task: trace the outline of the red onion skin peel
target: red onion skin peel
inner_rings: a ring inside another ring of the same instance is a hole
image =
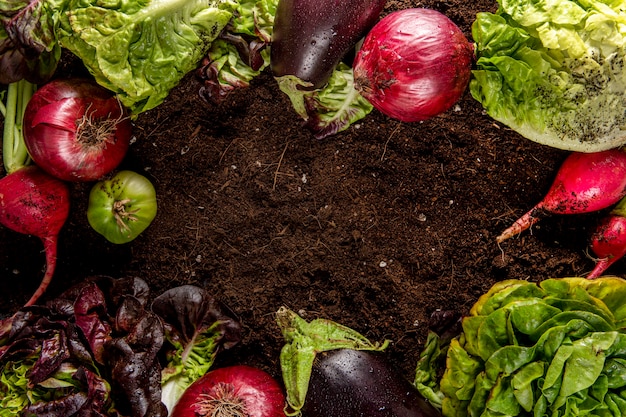
[[[275,379],[260,369],[244,365],[235,365],[229,367],[219,368],[210,371],[189,386],[172,410],[171,417],[196,417],[200,416],[231,417],[284,417],[285,396],[281,387]]]
[[[96,181],[117,167],[127,152],[132,134],[132,125],[125,109],[112,93],[90,80],[80,79],[57,79],[46,84],[35,93],[27,105],[24,120],[24,142],[34,162],[51,175],[66,181]]]
[[[612,265],[617,261],[626,255],[626,198],[624,198],[612,209],[608,216],[602,220],[594,232],[591,237],[590,247],[592,251],[598,258],[595,266],[591,273],[587,275],[587,279],[594,279],[598,278]]]
[[[393,12],[381,19],[366,36],[363,44],[355,58],[354,67],[354,78],[355,88],[377,109],[389,117],[405,122],[413,122],[427,120],[448,110],[459,100],[466,90],[469,83],[474,55],[474,50],[472,45],[457,26],[447,17],[438,11],[422,8],[413,8]]]
[[[58,235],[69,214],[70,204],[70,194],[69,189],[65,183],[49,175],[33,164],[22,168],[0,179],[0,224],[16,232],[39,237],[43,242],[46,259],[46,270],[43,278],[39,286],[25,305],[34,305],[46,290],[52,279],[56,265]]]
[[[584,214],[608,208],[626,196],[626,153],[618,148],[605,151],[593,153],[574,152],[567,157],[559,169],[553,183],[544,198],[495,239],[499,243],[518,234],[527,229],[540,220],[541,216],[547,214]]]

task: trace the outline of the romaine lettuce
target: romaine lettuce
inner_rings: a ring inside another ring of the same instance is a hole
[[[471,96],[480,101],[489,115],[531,140],[557,148],[574,151],[593,152],[621,146],[626,143],[626,0],[499,0],[499,7],[496,13],[479,13],[472,27],[473,38],[476,43],[477,62],[470,85]]]

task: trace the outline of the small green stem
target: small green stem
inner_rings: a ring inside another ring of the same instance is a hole
[[[21,80],[17,82],[9,84],[6,94],[6,105],[2,104],[0,110],[4,117],[3,144],[2,151],[4,167],[7,174],[13,172],[30,163],[30,158],[27,151],[23,135],[23,121],[26,107],[36,89],[35,85],[25,80]]]

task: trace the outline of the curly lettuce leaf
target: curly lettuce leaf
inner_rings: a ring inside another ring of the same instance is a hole
[[[212,365],[217,354],[222,350],[235,346],[241,340],[241,324],[228,307],[215,299],[204,289],[191,285],[183,285],[166,291],[154,300],[151,308],[163,320],[166,340],[170,343],[165,347],[167,363],[162,372],[162,401],[168,410],[172,409],[187,387],[207,372]]]
[[[251,80],[258,76],[270,63],[269,49],[273,28],[274,19],[278,0],[245,0],[237,1],[227,0],[224,7],[231,7],[233,18],[220,35],[212,44],[198,71],[200,77],[204,84],[200,91],[201,97],[206,101],[212,103],[218,103],[231,92],[236,89],[248,87]]]
[[[66,11],[62,15],[58,32],[58,40],[61,46],[68,49],[80,58],[99,84],[117,93],[120,100],[135,115],[153,108],[161,103],[186,74],[195,69],[213,41],[231,19],[232,13],[226,8],[220,7],[222,0],[131,0],[111,1],[89,0],[69,0]]]
[[[463,330],[460,336],[451,340],[444,348],[435,337],[430,337],[416,376],[416,385],[423,391],[443,397],[441,403],[442,412],[445,417],[520,415],[582,416],[587,415],[616,417],[626,415],[626,333],[624,326],[626,280],[613,277],[605,277],[595,280],[580,278],[549,279],[537,284],[525,281],[504,281],[496,284],[478,300],[462,323]],[[425,362],[432,364],[436,362],[431,355],[445,352],[446,362],[444,372],[438,387],[433,381],[432,369],[425,366]]]
[[[620,146],[626,143],[626,14],[624,1],[594,0],[569,0],[537,1],[499,0],[500,6],[496,13],[479,13],[472,27],[472,34],[476,43],[477,61],[470,87],[471,95],[480,102],[490,116],[508,126],[530,140],[557,148],[574,151],[595,152]]]
[[[44,305],[28,307],[17,312],[11,317],[0,321],[0,416],[67,416],[100,415],[144,417],[161,417],[167,414],[161,401],[161,387],[159,353],[164,341],[163,326],[159,317],[145,308],[149,294],[147,284],[139,278],[113,280],[107,277],[90,277]]]
[[[276,78],[280,88],[289,98],[296,113],[304,120],[304,124],[314,135],[319,140],[347,129],[354,123],[363,118],[372,111],[373,107],[369,102],[358,93],[354,86],[354,79],[352,69],[344,63],[340,63],[333,72],[326,86],[317,90],[311,90],[305,89],[311,85],[294,76],[289,75]]]
[[[25,79],[32,83],[38,84],[46,82],[54,73],[61,55],[61,48],[57,42],[55,32],[58,25],[59,10],[63,8],[66,0],[8,0],[0,3],[0,84],[10,84]]]

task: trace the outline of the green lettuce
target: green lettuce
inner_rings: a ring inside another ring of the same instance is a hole
[[[531,140],[557,148],[574,151],[593,152],[621,146],[626,143],[626,0],[499,0],[499,7],[496,13],[479,13],[472,27],[472,34],[476,44],[477,63],[470,85],[471,95],[482,104],[489,115]]]
[[[121,102],[135,114],[154,108],[161,103],[186,74],[195,69],[211,45],[232,17],[232,5],[219,0],[69,0],[60,20],[60,26],[57,34],[60,45],[78,56],[100,84],[117,94]]]
[[[287,75],[275,78],[280,88],[289,98],[295,111],[303,120],[305,125],[314,135],[319,140],[345,130],[358,121],[362,119],[372,111],[374,107],[354,88],[354,78],[352,68],[341,61],[334,70],[327,84],[322,89],[309,90],[305,87],[310,87],[310,83],[303,81],[292,75]]]
[[[260,74],[270,63],[269,45],[271,41],[275,13],[278,0],[242,0],[236,1],[230,0],[229,4],[233,11],[233,18],[217,39],[213,41],[198,73],[204,85],[200,90],[201,97],[207,102],[217,104],[233,90],[248,87],[251,81]]]
[[[586,416],[618,417],[626,414],[626,280],[615,277],[605,277],[594,280],[579,278],[547,279],[539,284],[516,280],[499,282],[479,299],[462,322],[462,332],[445,347],[445,369],[437,388],[433,377],[436,373],[424,371],[426,363],[437,363],[429,354],[438,354],[440,347],[432,348],[437,338],[429,337],[429,345],[419,362],[416,383],[418,389],[439,397],[443,415],[447,417],[484,416]]]

